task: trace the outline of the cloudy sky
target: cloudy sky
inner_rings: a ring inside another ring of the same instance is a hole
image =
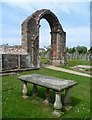
[[[1,21],[0,22],[0,45],[8,43],[10,45],[20,45],[21,43],[21,23],[29,16],[34,12],[39,9],[50,9],[58,18],[63,28],[66,33],[66,45],[69,47],[71,47],[79,45],[85,46],[89,48],[90,46],[90,2],[87,0],[83,1],[81,0],[81,2],[77,0],[77,3],[76,1],[66,2],[68,1],[62,2],[58,0],[56,2],[56,0],[52,2],[48,0],[43,2],[42,1],[38,2],[35,0],[31,0],[35,2],[30,2],[30,0],[24,0],[22,3],[22,0],[16,0],[16,2],[9,1],[5,0],[2,0],[4,1],[0,3],[0,20],[3,20]],[[43,19],[40,22],[41,27],[40,30],[40,47],[42,47],[50,45],[50,28],[47,21]]]

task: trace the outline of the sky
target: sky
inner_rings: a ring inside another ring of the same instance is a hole
[[[65,1],[61,2],[60,0],[53,0],[53,2],[52,2],[48,0],[43,2],[40,0],[38,2],[35,0],[33,1],[35,2],[30,2],[30,0],[23,0],[25,1],[20,0],[16,0],[16,2],[14,2],[10,0],[2,0],[4,1],[0,3],[0,25],[0,45],[8,43],[10,45],[21,45],[21,25],[24,20],[34,12],[37,10],[42,9],[49,9],[56,15],[60,22],[64,31],[66,32],[66,46],[69,47],[75,47],[79,45],[82,46],[86,46],[88,49],[90,46],[90,1],[87,0],[83,1],[77,0],[69,2]],[[51,42],[50,29],[48,22],[44,19],[43,18],[40,22],[41,27],[40,28],[40,45],[41,49],[42,47],[50,45]]]

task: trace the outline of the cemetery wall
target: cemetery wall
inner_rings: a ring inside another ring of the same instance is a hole
[[[6,70],[17,69],[26,68],[30,67],[29,56],[28,55],[16,54],[3,54],[1,55],[0,56],[1,56],[0,59],[2,63],[2,70]]]
[[[5,70],[18,69],[25,68],[29,68],[31,66],[30,62],[30,58],[28,54],[26,53],[25,49],[24,49],[20,46],[0,46],[0,71]]]

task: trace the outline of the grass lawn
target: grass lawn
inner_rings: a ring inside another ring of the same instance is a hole
[[[68,66],[72,66],[81,65],[90,65],[91,63],[89,61],[85,60],[79,60],[73,59],[75,60],[68,60]]]
[[[65,67],[70,67],[71,66],[72,67],[78,65],[91,65],[91,62],[86,60],[80,60],[74,59],[72,60],[68,59],[68,63],[67,66],[62,66]],[[40,62],[44,64],[48,64],[49,60],[48,58],[41,58]]]
[[[42,64],[48,64],[49,63],[49,59],[47,58],[41,58],[40,61]]]
[[[38,97],[36,97],[32,96],[32,85],[30,84],[28,84],[28,92],[29,96],[27,99],[23,99],[21,89],[22,91],[22,84],[20,80],[16,78],[18,77],[18,76],[26,74],[30,74],[35,73],[45,75],[52,76],[60,78],[70,79],[74,80],[79,83],[72,89],[71,94],[72,104],[73,108],[69,111],[67,111],[60,117],[63,118],[77,118],[76,120],[79,118],[89,118],[90,116],[90,79],[86,77],[82,77],[77,75],[74,75],[67,73],[51,70],[45,68],[41,68],[43,69],[23,72],[18,75],[10,76],[6,76],[2,77],[2,86],[3,84],[2,91],[2,96],[3,94],[2,101],[2,110],[3,118],[52,118],[56,117],[52,115],[53,109],[54,97],[54,93],[55,92],[51,91],[51,103],[47,106],[43,104],[43,100],[45,99],[45,88],[41,87],[38,87],[39,92]],[[62,101],[64,97],[64,91],[62,94]]]
[[[70,68],[78,65],[92,65],[91,62],[90,62],[86,60],[75,60],[77,59],[72,60],[68,59],[68,63],[65,67],[65,65],[63,66],[59,66],[59,67],[68,69],[81,72],[80,70],[75,70],[74,68]],[[88,69],[84,71],[82,71],[82,72],[90,74],[91,72],[92,74],[92,69]]]

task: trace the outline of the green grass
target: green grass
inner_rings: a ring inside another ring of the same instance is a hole
[[[90,62],[85,60],[78,60],[74,59],[76,60],[68,60],[68,66],[72,66],[81,65],[90,65]]]
[[[71,66],[72,67],[79,65],[91,65],[91,63],[89,61],[85,60],[75,60],[77,59],[72,60],[68,59],[66,67],[65,65],[63,66],[58,66],[60,67],[72,70]],[[73,70],[74,70],[74,69],[73,68]],[[76,71],[76,70],[75,69],[75,71]]]
[[[40,62],[43,64],[48,64],[49,63],[49,59],[47,58],[41,58]]]
[[[43,101],[45,97],[45,88],[41,87],[38,87],[39,92],[38,97],[33,97],[32,94],[32,85],[30,84],[28,84],[28,92],[29,96],[27,99],[23,99],[22,96],[22,91],[21,93],[22,88],[22,84],[20,80],[16,78],[18,77],[18,76],[26,74],[30,74],[34,73],[51,76],[60,78],[71,79],[79,83],[72,89],[71,94],[72,103],[73,109],[70,110],[70,111],[63,113],[65,114],[60,117],[63,118],[89,118],[90,116],[90,79],[86,77],[82,77],[77,75],[74,75],[67,73],[51,70],[45,68],[41,68],[43,69],[30,71],[22,72],[21,74],[13,76],[4,76],[2,80],[3,87],[2,89],[3,99],[2,97],[3,105],[2,103],[3,118],[54,118],[53,114],[52,116],[53,108],[54,97],[54,93],[55,92],[51,91],[51,97],[52,101],[51,101],[50,105],[47,106],[43,104]],[[62,101],[64,97],[64,91],[62,94]]]

